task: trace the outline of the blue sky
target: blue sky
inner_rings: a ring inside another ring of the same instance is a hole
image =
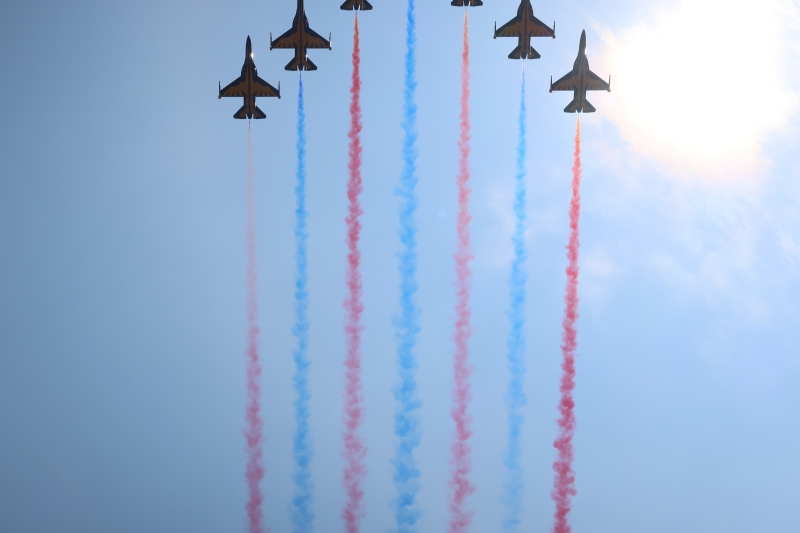
[[[251,35],[260,76],[282,87],[283,98],[259,103],[269,118],[253,123],[257,203],[266,448],[266,522],[274,532],[288,532],[291,490],[293,210],[297,74],[282,70],[292,55],[268,47],[268,38],[286,31],[294,14],[293,1],[19,2],[0,5],[0,352],[0,530],[12,532],[207,532],[244,529],[244,413],[246,124],[230,118],[240,104],[215,98],[217,87],[239,76],[246,35]],[[612,78],[612,92],[591,95],[598,114],[584,117],[584,171],[577,405],[575,531],[624,533],[796,531],[800,472],[800,214],[798,93],[800,8],[796,0],[746,1],[534,2],[537,17],[557,24],[557,39],[533,42],[543,59],[528,63],[528,274],[524,532],[549,530],[567,220],[574,117],[561,112],[569,97],[547,91],[549,78],[569,71],[584,27],[593,71]],[[502,517],[505,363],[519,63],[506,59],[512,40],[491,40],[493,21],[504,22],[515,14],[516,0],[490,0],[470,13],[472,48],[474,298],[474,531],[499,530]],[[451,365],[461,12],[444,0],[422,0],[419,6],[420,294],[423,327],[419,345],[422,442],[421,533],[445,530]],[[304,75],[308,134],[311,374],[316,530],[340,529],[341,424],[347,104],[353,17],[332,0],[306,0],[312,28],[333,35],[333,49],[310,52],[320,70]],[[395,343],[391,320],[398,308],[396,185],[399,179],[405,2],[374,1],[375,10],[361,16],[364,124],[365,438],[369,447],[365,531],[388,531],[391,524]]]

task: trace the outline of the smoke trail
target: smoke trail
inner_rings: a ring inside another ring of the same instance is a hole
[[[307,358],[308,336],[307,248],[308,233],[307,228],[306,193],[306,169],[305,165],[306,149],[305,118],[303,84],[300,76],[298,100],[297,153],[298,160],[297,181],[295,190],[297,203],[295,232],[296,244],[295,320],[292,332],[297,342],[293,354],[296,369],[293,378],[295,393],[294,405],[296,429],[293,445],[293,456],[295,463],[293,478],[295,486],[292,501],[292,523],[294,533],[311,533],[314,515],[311,509],[312,499],[312,487],[309,464],[313,455],[309,430],[309,402],[308,377],[310,362]]]
[[[576,128],[571,200],[569,213],[570,221],[570,234],[567,248],[568,264],[566,271],[567,278],[565,298],[565,313],[563,321],[562,350],[563,357],[560,387],[561,397],[559,405],[558,434],[554,444],[558,454],[553,466],[555,473],[555,484],[551,495],[556,504],[553,533],[570,533],[571,529],[568,518],[571,508],[571,498],[577,493],[575,487],[575,476],[572,466],[574,452],[572,440],[576,425],[573,394],[575,386],[575,361],[577,345],[576,323],[578,318],[579,232],[581,167],[580,152],[580,122],[579,117]]]
[[[466,498],[476,490],[469,478],[471,467],[471,452],[469,440],[472,435],[471,426],[471,417],[468,412],[471,395],[469,379],[472,369],[469,363],[469,342],[471,335],[471,310],[470,306],[471,276],[470,262],[473,258],[470,242],[470,222],[469,201],[471,190],[469,186],[470,172],[469,166],[470,146],[470,113],[469,104],[470,88],[468,15],[465,8],[461,73],[462,81],[459,148],[460,154],[457,181],[459,211],[457,217],[457,247],[455,255],[456,286],[455,323],[454,384],[451,413],[456,429],[450,452],[451,477],[449,483],[450,491],[449,514],[449,533],[463,533],[469,529],[473,513],[466,508]]]
[[[362,155],[361,134],[362,129],[360,95],[361,88],[360,69],[360,55],[358,17],[356,12],[354,27],[354,35],[352,59],[353,64],[350,109],[351,121],[349,133],[349,178],[347,189],[349,204],[348,214],[346,218],[347,232],[348,260],[346,279],[348,295],[344,303],[346,314],[345,331],[347,342],[344,413],[345,430],[343,434],[345,466],[343,476],[343,486],[348,497],[342,515],[347,533],[357,533],[364,515],[362,483],[366,473],[365,457],[366,453],[365,445],[359,433],[363,414],[361,372],[361,334],[363,327],[361,320],[363,309],[359,241],[361,229],[360,217],[363,213],[359,199],[363,188],[361,172]]]
[[[509,432],[505,460],[507,475],[504,496],[506,511],[503,527],[506,533],[517,533],[520,522],[523,484],[523,472],[521,462],[521,433],[524,419],[520,411],[527,401],[523,391],[525,341],[523,328],[525,323],[524,307],[527,276],[524,270],[524,263],[527,257],[525,242],[526,208],[525,162],[526,154],[526,114],[524,61],[523,64],[520,92],[520,106],[518,123],[519,133],[517,150],[515,198],[514,202],[515,228],[512,240],[514,252],[509,282],[511,301],[509,313],[511,328],[507,342],[510,377],[507,394]]]
[[[414,452],[420,443],[421,435],[418,418],[416,411],[420,406],[415,375],[417,366],[415,351],[417,339],[420,329],[419,320],[420,310],[416,303],[417,282],[416,277],[417,264],[415,211],[417,207],[416,186],[418,179],[416,174],[417,146],[416,118],[417,106],[415,101],[416,83],[416,30],[414,0],[408,0],[404,92],[404,115],[402,126],[404,133],[403,152],[403,167],[400,183],[395,192],[400,197],[399,232],[402,248],[399,255],[400,291],[400,313],[395,322],[398,345],[398,369],[400,381],[395,390],[396,407],[394,429],[397,440],[396,456],[393,462],[395,472],[393,478],[397,492],[395,504],[397,533],[414,533],[420,515],[416,500],[419,487],[420,472],[414,459]]]
[[[261,366],[259,358],[259,350],[258,337],[259,333],[258,316],[256,241],[254,205],[254,171],[252,159],[252,144],[250,127],[248,123],[248,156],[246,236],[247,242],[247,265],[246,276],[248,329],[246,354],[247,402],[245,418],[246,424],[244,434],[246,441],[246,478],[248,489],[248,499],[246,506],[249,533],[261,533],[265,530],[262,524],[263,518],[263,495],[259,486],[264,476],[262,448],[263,422],[260,412],[261,408],[260,401],[261,393],[260,386]]]

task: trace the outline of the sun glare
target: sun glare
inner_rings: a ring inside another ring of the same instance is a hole
[[[797,97],[787,87],[794,74],[788,75],[786,70],[797,66],[786,30],[784,11],[786,3],[779,0],[746,1],[740,0],[680,0],[673,7],[656,14],[651,21],[621,31],[601,30],[603,45],[599,73],[612,74],[614,98],[607,114],[636,150],[691,174],[719,178],[731,173],[754,174],[762,163],[761,146],[767,134],[787,125],[789,116],[798,109]]]

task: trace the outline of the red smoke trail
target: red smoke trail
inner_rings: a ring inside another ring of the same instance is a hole
[[[456,321],[455,325],[454,384],[451,415],[455,423],[456,431],[451,447],[450,511],[449,533],[462,533],[468,531],[472,518],[472,512],[466,509],[465,499],[476,490],[469,478],[471,464],[469,440],[472,435],[471,420],[468,409],[471,397],[469,380],[472,369],[469,364],[469,342],[471,335],[471,313],[470,304],[471,278],[470,263],[473,258],[470,243],[470,225],[469,200],[471,191],[469,187],[470,123],[469,97],[470,91],[468,18],[465,10],[461,74],[462,83],[459,148],[460,152],[459,169],[457,178],[459,211],[457,218],[457,249],[455,254],[456,270]]]
[[[559,455],[553,465],[555,473],[555,484],[551,495],[556,504],[553,533],[570,533],[571,529],[568,518],[571,508],[571,497],[576,495],[575,482],[575,474],[572,468],[574,450],[572,441],[576,425],[573,394],[575,386],[575,361],[577,345],[577,336],[576,323],[578,318],[579,234],[581,168],[580,149],[580,122],[578,117],[576,129],[571,201],[569,213],[570,221],[570,235],[567,248],[568,264],[566,271],[567,278],[565,298],[565,314],[562,324],[564,328],[561,347],[563,356],[562,367],[563,372],[560,385],[561,398],[559,404],[558,435],[554,443]]]
[[[363,188],[361,172],[362,157],[361,134],[362,127],[360,99],[361,84],[360,68],[359,28],[357,14],[354,25],[353,64],[350,109],[351,121],[349,133],[349,178],[347,189],[349,204],[348,214],[346,218],[347,232],[348,260],[346,279],[348,295],[344,303],[346,314],[346,324],[345,329],[347,344],[344,413],[345,428],[343,433],[345,466],[343,474],[343,485],[347,495],[347,499],[342,515],[347,533],[358,533],[364,513],[362,483],[366,473],[365,461],[366,449],[359,432],[363,416],[361,370],[361,334],[363,327],[361,320],[363,309],[359,241],[361,229],[360,217],[363,213],[359,200]]]
[[[246,506],[249,533],[261,533],[265,530],[263,526],[263,497],[260,486],[264,473],[262,446],[263,423],[260,412],[260,385],[261,367],[259,359],[258,337],[259,333],[258,320],[256,241],[254,207],[254,172],[252,158],[252,145],[250,127],[248,123],[248,166],[247,189],[247,268],[246,275],[248,328],[246,353],[247,359],[247,387],[246,426],[245,431],[247,460],[246,467],[246,477],[248,488],[248,500]]]

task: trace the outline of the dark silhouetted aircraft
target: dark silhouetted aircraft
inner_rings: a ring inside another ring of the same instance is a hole
[[[241,76],[224,88],[219,87],[219,98],[226,97],[243,97],[244,105],[232,116],[237,119],[262,119],[267,117],[256,105],[256,97],[280,97],[280,83],[277,89],[262,79],[258,77],[257,69],[254,63],[250,37],[248,35],[246,43],[246,55],[244,64],[241,71]]]
[[[597,111],[586,99],[586,90],[605,90],[610,92],[610,75],[608,83],[595,74],[590,70],[588,60],[585,53],[586,45],[586,35],[584,30],[581,35],[578,55],[574,63],[573,70],[553,84],[551,75],[551,83],[550,92],[557,91],[574,91],[574,98],[563,111],[569,113],[581,112],[588,113]]]
[[[482,6],[484,1],[480,0],[452,0],[451,5],[454,6]]]
[[[372,10],[373,8],[371,4],[366,0],[346,0],[340,7],[341,10]]]
[[[270,33],[270,49],[277,48],[295,48],[295,57],[285,66],[286,70],[301,70],[312,71],[318,68],[307,56],[307,48],[320,49],[324,48],[331,49],[330,37],[326,40],[310,28],[308,20],[304,10],[304,0],[297,0],[297,11],[291,29],[273,41]]]
[[[495,29],[494,38],[501,37],[517,37],[519,40],[519,45],[507,56],[511,59],[537,59],[541,57],[539,53],[532,47],[530,41],[532,37],[550,37],[555,38],[555,21],[552,29],[534,16],[533,9],[529,0],[521,0],[520,6],[516,17],[498,29],[495,22]]]

